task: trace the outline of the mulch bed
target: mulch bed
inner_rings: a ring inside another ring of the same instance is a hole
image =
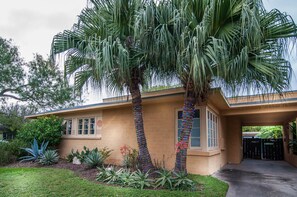
[[[18,162],[7,165],[6,167],[16,167],[20,168],[25,167],[34,167],[41,168],[45,167],[48,168],[52,168],[67,169],[71,170],[76,174],[82,178],[86,179],[90,181],[95,181],[98,170],[96,168],[94,169],[87,168],[84,164],[78,165],[70,163],[65,160],[60,159],[58,163],[50,166],[43,166],[35,162]]]

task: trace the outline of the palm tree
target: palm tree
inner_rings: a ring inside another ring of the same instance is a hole
[[[67,58],[65,64],[65,72],[67,76],[71,75],[75,75],[75,85],[77,90],[81,92],[84,86],[89,83],[100,90],[105,87],[110,91],[116,91],[122,93],[126,91],[130,92],[132,99],[133,112],[139,150],[139,161],[143,170],[147,171],[153,167],[152,161],[148,150],[143,122],[141,88],[145,83],[150,72],[149,71],[152,66],[150,60],[150,42],[143,42],[149,39],[150,34],[146,33],[149,26],[140,25],[138,21],[138,16],[144,8],[146,2],[141,0],[90,0],[90,4],[87,8],[83,9],[79,17],[78,23],[74,25],[72,30],[66,30],[56,35],[53,40],[52,45],[52,53],[53,55],[65,52]]]
[[[180,80],[185,90],[185,96],[182,121],[182,131],[178,142],[179,150],[176,154],[176,159],[175,170],[180,171],[186,171],[186,163],[187,149],[192,128],[195,105],[206,101],[209,90],[213,83],[222,86],[233,93],[235,93],[239,90],[249,91],[250,89],[264,93],[273,92],[280,92],[288,87],[291,74],[291,65],[285,58],[291,40],[296,38],[297,32],[297,28],[291,17],[284,14],[277,10],[267,12],[264,8],[261,0],[190,0],[186,1],[177,0],[165,1],[159,4],[158,9],[162,14],[158,15],[169,17],[168,23],[162,25],[167,28],[157,28],[155,31],[160,33],[164,39],[160,46],[167,51],[162,60],[167,63],[166,72],[170,72]]]

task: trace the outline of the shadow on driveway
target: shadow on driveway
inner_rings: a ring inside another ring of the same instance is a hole
[[[266,197],[297,197],[297,169],[294,167],[283,161],[272,161],[250,160],[244,160],[241,164],[237,165],[233,165],[229,164],[219,171],[213,175],[220,179],[229,183],[229,189],[227,195],[229,197],[253,197],[257,196]]]

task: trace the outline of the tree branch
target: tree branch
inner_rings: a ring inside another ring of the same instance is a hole
[[[1,97],[6,97],[10,98],[21,101],[26,101],[26,99],[17,97],[17,96],[7,94],[3,94],[1,95],[0,96]]]

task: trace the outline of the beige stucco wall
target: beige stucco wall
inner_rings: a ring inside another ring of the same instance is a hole
[[[235,164],[239,164],[242,160],[243,156],[242,145],[242,141],[241,122],[239,118],[240,117],[233,116],[235,117],[231,116],[230,117],[226,117],[226,129],[227,149],[227,162],[230,163]]]
[[[286,161],[292,165],[296,167],[297,167],[297,155],[293,154],[292,150],[289,149],[289,147],[288,143],[290,139],[293,139],[292,133],[289,130],[288,124],[284,124],[283,126],[284,142],[284,157],[285,161]]]
[[[99,148],[107,147],[113,150],[112,155],[107,162],[120,165],[122,162],[122,156],[120,153],[120,147],[126,144],[134,148],[137,148],[137,143],[131,106],[118,108],[101,110],[90,113],[83,112],[83,113],[68,114],[67,116],[63,115],[64,118],[76,117],[98,117],[102,114],[103,127],[102,128],[99,135],[94,139],[90,138],[86,139],[74,138],[64,138],[60,146],[60,154],[65,157],[72,150],[82,150],[83,146],[86,146],[90,148],[98,147]],[[177,117],[177,110],[182,109],[183,104],[182,99],[179,101],[174,101],[146,104],[143,106],[143,112],[145,131],[148,147],[153,161],[164,162],[167,169],[173,169],[175,160],[175,145],[177,141],[176,137]],[[206,115],[206,106],[201,107],[198,107],[200,111],[201,126],[200,130],[201,136],[201,148],[188,150],[187,168],[190,173],[207,175],[216,171],[226,163],[226,151],[220,149],[225,147],[225,134],[222,133],[224,130],[219,117],[219,147],[214,150],[208,150],[207,148]]]

